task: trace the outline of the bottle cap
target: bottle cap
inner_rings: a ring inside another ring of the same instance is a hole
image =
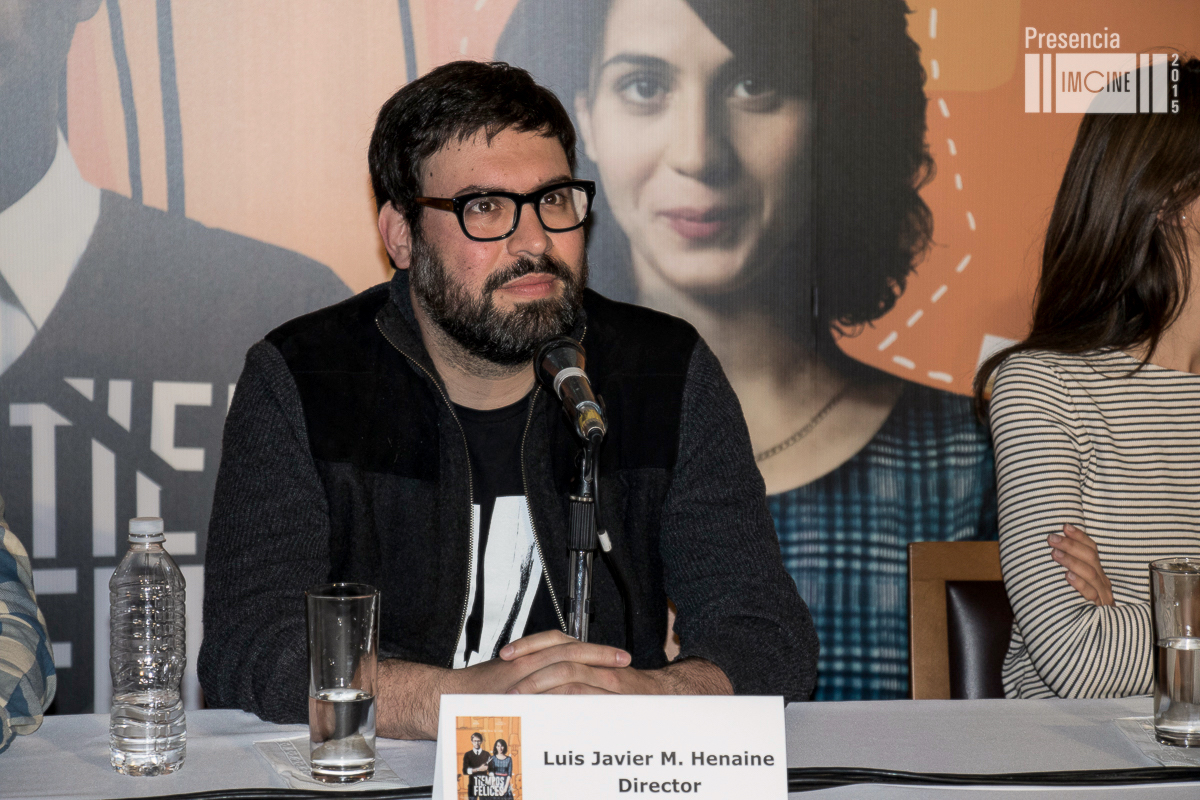
[[[138,517],[130,520],[129,527],[129,538],[131,542],[146,543],[164,542],[164,521],[157,517]]]

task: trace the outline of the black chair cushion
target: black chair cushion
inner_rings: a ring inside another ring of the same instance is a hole
[[[999,581],[946,581],[946,589],[951,699],[971,699],[1004,698],[1001,669],[1008,648],[1013,620],[1013,614],[1003,583]]]

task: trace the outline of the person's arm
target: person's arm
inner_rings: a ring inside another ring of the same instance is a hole
[[[204,604],[204,637],[198,661],[198,672],[208,706],[242,708],[273,722],[301,723],[307,720],[308,665],[304,589],[328,579],[330,523],[324,491],[310,452],[301,405],[295,384],[277,348],[263,341],[250,349],[226,421],[206,550]]]
[[[780,694],[789,702],[808,699],[815,684],[818,642],[809,611],[783,565],[778,540],[767,506],[765,485],[755,462],[743,411],[715,356],[702,340],[696,346],[688,371],[682,407],[679,453],[663,516],[660,544],[665,571],[666,591],[678,608],[675,629],[681,641],[681,660],[666,668],[669,679],[679,681],[676,691],[694,687],[700,691],[712,690],[716,666],[737,694]]]
[[[1061,698],[1125,696],[1148,692],[1151,686],[1150,611],[1147,603],[1097,605],[1083,596],[1054,557],[1049,536],[1062,535],[1065,523],[1086,529],[1082,490],[1093,447],[1079,421],[1067,386],[1048,364],[1032,356],[1020,356],[1007,360],[998,372],[989,411],[997,461],[1001,563],[1005,584],[1019,630],[1039,677]]]
[[[18,539],[6,526],[3,519],[3,500],[0,498],[0,753],[7,749],[16,735],[31,734],[41,726],[45,709],[50,705],[56,691],[56,674],[45,620],[37,605],[28,555]]]

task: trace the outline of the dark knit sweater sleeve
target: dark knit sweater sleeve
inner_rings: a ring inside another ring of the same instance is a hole
[[[199,676],[208,706],[242,708],[272,722],[299,723],[307,720],[308,673],[304,589],[328,579],[330,519],[326,499],[309,449],[302,408],[295,384],[278,349],[265,341],[250,349],[226,421],[206,551],[203,620],[205,633],[198,661]]]
[[[718,362],[702,340],[692,355],[684,391],[678,461],[664,511],[661,541],[667,592],[679,610],[674,629],[681,640],[681,657],[702,656],[724,670],[737,694],[783,695],[788,702],[808,699],[815,684],[818,643],[810,613],[783,565],[779,545],[765,499],[765,485],[755,463],[742,409]]]

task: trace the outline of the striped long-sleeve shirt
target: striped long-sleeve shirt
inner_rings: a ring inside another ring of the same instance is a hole
[[[5,525],[3,519],[3,500],[0,499],[0,621],[0,753],[7,749],[15,735],[33,733],[41,724],[44,711],[54,697],[56,686],[55,670],[45,620],[36,604],[29,558],[19,540]]]
[[[990,411],[997,463],[1001,562],[1005,585],[1016,616],[1002,675],[1007,697],[1116,697],[1148,693],[1152,687],[1148,563],[1154,559],[1177,556],[1200,556],[1200,376],[1149,365],[1134,373],[1139,362],[1121,352],[1068,355],[1038,351],[1013,355],[998,370]],[[1064,522],[1081,527],[1096,543],[1103,568],[1111,583],[1115,605],[1097,606],[1083,598],[1066,582],[1065,569],[1052,559],[1047,534],[1061,533]]]

